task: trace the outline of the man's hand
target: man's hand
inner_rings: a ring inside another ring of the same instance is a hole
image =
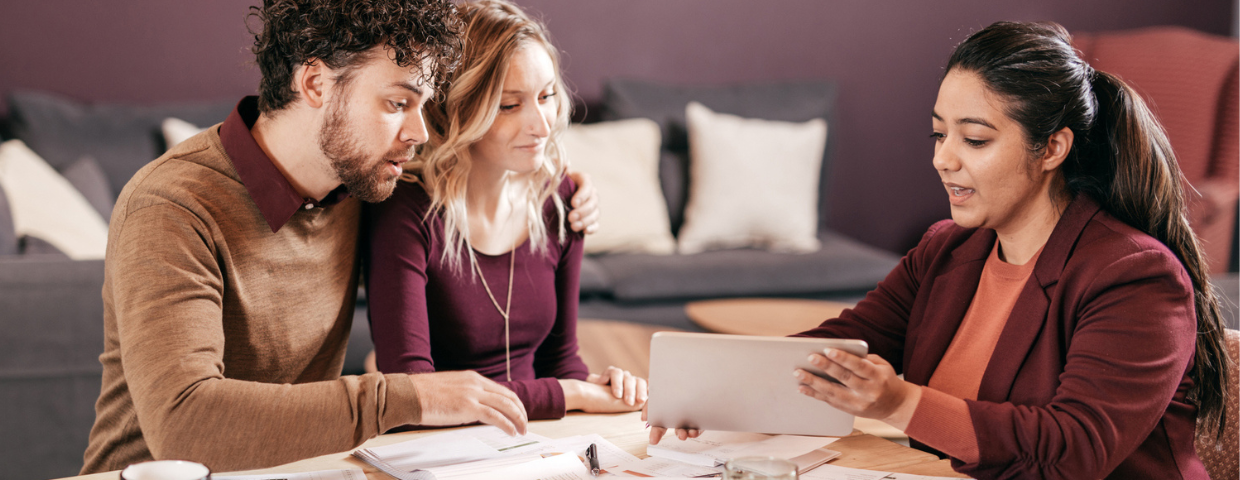
[[[524,406],[518,397],[509,389],[472,371],[452,371],[410,375],[416,387],[421,408],[421,425],[434,426],[460,425],[476,422],[493,425],[511,435],[525,434],[528,420]]]
[[[598,222],[600,215],[598,207],[598,195],[588,174],[570,170],[567,175],[577,184],[577,190],[570,201],[571,207],[568,217],[572,230],[578,232],[583,232],[587,234],[595,233],[598,229]]]

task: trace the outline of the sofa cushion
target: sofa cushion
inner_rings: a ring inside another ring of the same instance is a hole
[[[102,217],[105,223],[109,222],[115,202],[116,195],[112,191],[105,173],[97,161],[91,156],[84,156],[64,169],[60,173],[90,204]]]
[[[100,393],[102,368],[98,358],[104,349],[103,303],[100,297],[104,278],[103,260],[74,261],[61,257],[23,257],[0,260],[0,332],[0,397],[0,461],[4,464],[7,478],[58,478],[78,474],[95,414],[94,404]]]
[[[2,185],[0,185],[0,256],[15,255],[19,253],[19,248],[17,236],[15,232],[14,226],[8,200]]]
[[[581,296],[590,296],[610,293],[611,289],[611,285],[606,273],[601,265],[595,256],[585,256],[582,261],[579,282]]]
[[[660,173],[674,235],[679,232],[684,204],[675,199],[684,197],[675,193],[687,191],[687,175],[676,175],[687,171],[688,153],[688,140],[685,109],[689,102],[696,101],[717,112],[753,118],[801,123],[819,117],[833,125],[837,88],[835,82],[824,80],[779,82],[714,86],[680,85],[628,79],[610,79],[605,82],[601,110],[602,120],[616,120],[630,118],[649,118],[660,124],[663,137],[663,148],[675,155],[662,158]],[[837,129],[831,127],[825,148],[820,176],[820,191],[829,185],[832,146]],[[819,212],[827,212],[827,195],[819,194]]]
[[[202,132],[205,128],[199,126],[178,118],[166,118],[161,123],[161,130],[164,141],[165,147],[169,149]]]
[[[605,121],[632,118],[649,118],[659,123],[662,130],[664,147],[674,151],[687,151],[688,143],[685,109],[689,102],[696,101],[717,112],[752,118],[792,122],[802,122],[817,118],[830,122],[836,104],[836,83],[829,81],[805,81],[722,86],[673,85],[654,82],[626,79],[610,79],[604,85],[602,115]]]
[[[667,204],[670,226],[673,236],[677,236],[684,220],[684,210],[688,200],[689,156],[687,152],[674,152],[667,150],[662,150],[660,154],[659,169],[659,178],[665,200]]]
[[[198,125],[210,125],[224,121],[237,101],[211,103],[150,106],[112,105],[84,105],[62,97],[38,92],[14,92],[8,99],[12,135],[22,140],[57,170],[62,170],[85,155],[94,156],[106,174],[112,192],[117,195],[135,172],[166,151],[160,125],[165,118],[176,117]]]
[[[719,297],[772,295],[777,296],[835,293],[856,293],[870,290],[897,265],[900,256],[865,245],[833,232],[819,232],[820,250],[809,254],[781,254],[753,249],[742,249],[708,252],[695,255],[662,256],[613,254],[595,257],[610,283],[612,296],[618,301],[639,301]]]
[[[675,248],[658,174],[660,141],[658,125],[647,119],[630,119],[582,125],[574,123],[562,136],[562,145],[573,168],[590,174],[599,195],[599,210],[607,213],[604,228],[589,236],[584,248],[587,254],[608,253],[633,253],[672,254]]]
[[[108,228],[100,215],[80,193],[63,177],[19,140],[11,140],[0,144],[0,182],[5,188],[11,208],[15,232],[20,236],[26,235],[37,237],[50,243],[73,259],[103,259],[105,253]]]
[[[689,201],[685,211],[685,222],[680,232],[677,249],[680,254],[694,254],[709,250],[755,247],[786,253],[807,253],[815,251],[819,245],[816,236],[818,221],[817,203],[819,171],[828,128],[825,121],[817,118],[806,122],[786,122],[747,118],[714,112],[697,102],[691,102],[687,108],[691,160]]]

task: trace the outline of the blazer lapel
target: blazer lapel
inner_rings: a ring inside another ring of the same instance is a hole
[[[1006,401],[1010,396],[1012,386],[1032,347],[1047,322],[1052,291],[1059,279],[1075,245],[1086,225],[1100,209],[1099,205],[1086,195],[1079,195],[1065,211],[1042,250],[1029,282],[1025,286],[1011,312],[994,350],[979,387],[978,400],[998,402]]]
[[[926,385],[953,339],[977,289],[986,258],[993,247],[996,236],[993,230],[978,228],[968,240],[956,247],[934,279],[921,316],[923,321],[911,322],[906,351],[910,353],[904,370],[906,380],[919,385]]]

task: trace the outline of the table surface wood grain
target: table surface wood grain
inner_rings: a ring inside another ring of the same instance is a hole
[[[855,468],[967,478],[952,471],[947,460],[941,460],[931,454],[900,445],[884,439],[858,431],[831,444],[828,448],[839,451],[843,454],[829,464]],[[551,438],[560,438],[582,434],[597,433],[622,449],[638,457],[645,457],[648,431],[638,412],[619,414],[595,414],[571,413],[563,419],[538,421],[529,423],[529,431]],[[389,476],[350,456],[351,450],[312,458],[270,468],[238,472],[221,472],[216,474],[271,474],[354,468],[362,469],[370,480],[392,480]],[[431,429],[382,435],[365,442],[359,449],[392,444],[442,432],[449,429]],[[81,480],[116,480],[119,472],[113,471],[71,478]]]

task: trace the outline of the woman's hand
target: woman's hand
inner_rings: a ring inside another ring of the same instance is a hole
[[[648,444],[653,445],[658,444],[667,431],[666,427],[650,427]],[[681,429],[679,428],[674,430],[677,438],[683,441],[689,438],[697,438],[702,432],[702,430],[696,429]],[[647,422],[648,404],[642,407],[642,414],[641,419]]]
[[[635,376],[625,370],[614,367],[609,367],[603,374],[590,374],[586,381],[561,379],[560,383],[564,391],[567,410],[580,410],[592,413],[607,413],[633,411],[643,407],[648,397],[646,380]]]
[[[639,406],[645,403],[648,397],[647,381],[640,377],[634,376],[628,371],[610,365],[602,374],[590,374],[587,378],[587,382],[603,386],[610,386],[611,393],[615,398],[622,399],[628,406]]]
[[[799,368],[793,373],[801,383],[799,390],[804,394],[825,402],[840,410],[860,417],[878,419],[902,430],[907,427],[921,395],[921,388],[899,378],[890,364],[877,355],[871,354],[864,359],[840,350],[827,348],[826,355],[812,354],[809,359],[811,363],[842,383],[834,383]]]
[[[593,186],[589,175],[585,173],[576,171],[568,171],[568,176],[577,184],[577,190],[570,202],[571,210],[568,214],[568,219],[573,231],[589,234],[595,233],[599,227],[598,222],[600,215],[598,207],[598,196],[597,191]]]

